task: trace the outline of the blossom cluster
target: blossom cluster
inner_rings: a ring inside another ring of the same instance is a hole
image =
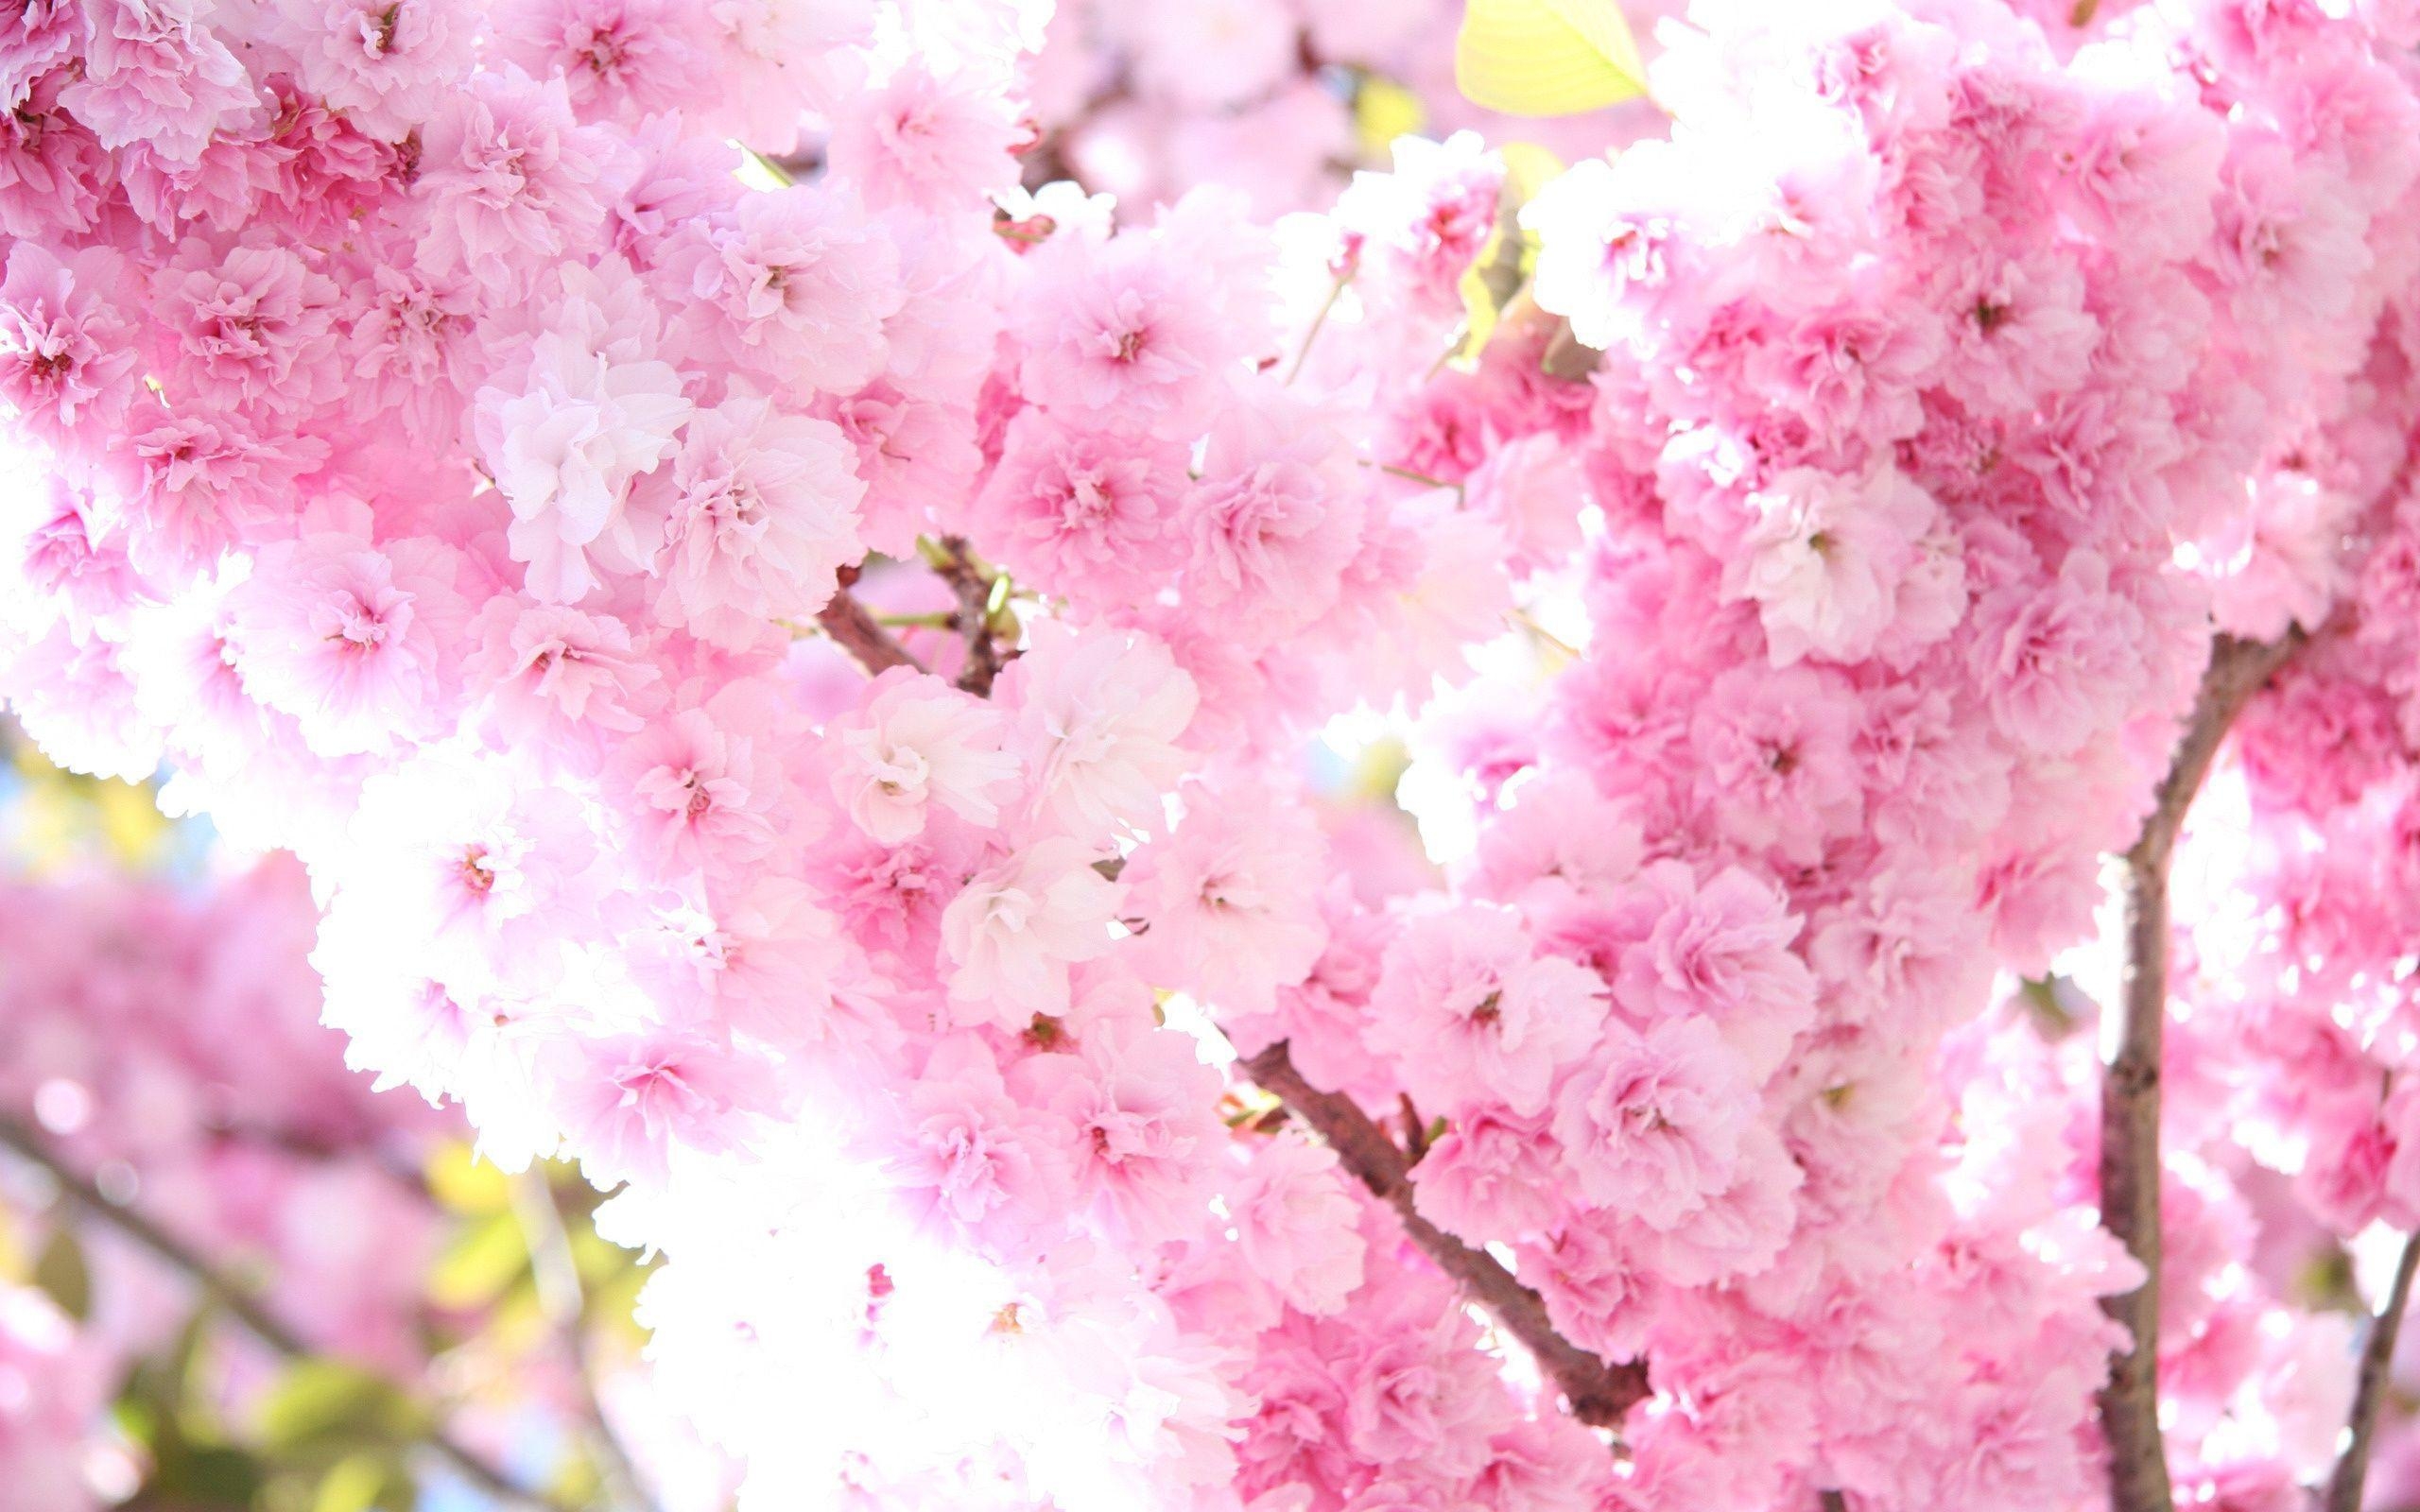
[[[282,858],[199,888],[96,872],[41,882],[10,880],[0,899],[0,1121],[224,1274],[273,1278],[279,1319],[313,1349],[364,1369],[409,1379],[425,1368],[433,1313],[424,1294],[445,1236],[442,1213],[420,1185],[420,1171],[459,1122],[420,1105],[377,1096],[342,1064],[341,1040],[317,1022],[321,993],[306,960],[316,921],[302,869]],[[168,1352],[192,1317],[215,1305],[155,1252],[60,1198],[56,1179],[12,1148],[0,1154],[0,1226],[8,1233],[10,1279],[0,1282],[0,1506],[14,1512],[75,1512],[122,1499],[144,1469],[107,1415],[137,1361]],[[211,1331],[242,1364],[233,1378],[247,1400],[273,1383],[272,1359],[239,1328]]]
[[[83,770],[147,775],[242,842],[299,853],[325,907],[314,958],[355,1065],[462,1105],[500,1163],[563,1153],[613,1186],[612,1231],[669,1257],[645,1300],[664,1377],[750,1469],[750,1504],[1487,1510],[1795,1506],[1840,1489],[1862,1509],[2091,1505],[2108,1295],[2140,1279],[2094,1222],[2088,1149],[2023,1136],[2068,1097],[2045,1048],[1969,1022],[2091,929],[2099,855],[2133,834],[2221,626],[2256,637],[2320,628],[2356,583],[2380,598],[2379,698],[2307,695],[2310,721],[2394,707],[2393,548],[2374,585],[2341,541],[2400,475],[2409,301],[2420,259],[2420,21],[2408,9],[2202,0],[2173,7],[1703,0],[1665,33],[1651,81],[1669,131],[1572,166],[1519,208],[1506,160],[1472,136],[1407,141],[1324,213],[1258,224],[1241,188],[1205,180],[1152,208],[1025,180],[1046,33],[1039,7],[681,0],[84,1],[31,4],[0,47],[0,393],[27,449],[6,504],[3,688],[44,747]],[[1465,1302],[1355,1170],[1222,1065],[1281,1041],[1308,1080],[1403,1126],[1417,1215],[1510,1263],[1582,1350],[1648,1368],[1618,1460]],[[1461,854],[1374,865],[1304,787],[1305,740],[1356,708],[1418,720],[1409,795]],[[1231,107],[1303,66],[1290,8],[1225,6],[1207,65],[1166,10],[1128,7],[1137,87]],[[2322,1470],[2270,1387],[2309,1383],[2251,1348],[2208,1366],[2238,1452],[2289,1486]],[[1464,275],[1511,247],[1529,280],[1484,340]],[[2308,786],[2290,732],[2255,765],[2299,803]]]

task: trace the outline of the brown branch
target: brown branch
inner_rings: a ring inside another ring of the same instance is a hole
[[[1828,1488],[1819,1491],[1819,1505],[1823,1512],[1846,1512],[1846,1502],[1842,1492],[1835,1488]]]
[[[2359,1512],[2378,1411],[2387,1391],[2389,1369],[2416,1271],[2420,1269],[2420,1232],[2407,1238],[2386,1301],[2372,1322],[2360,1364],[2356,1395],[2349,1417],[2347,1441],[2334,1467],[2324,1501],[2324,1512]]]
[[[2119,1033],[2105,1070],[2101,1099],[2100,1202],[2103,1226],[2145,1269],[2145,1281],[2132,1292],[2103,1298],[2103,1311],[2128,1331],[2129,1345],[2112,1355],[2109,1379],[2098,1396],[2108,1446],[2113,1512],[2172,1512],[2173,1500],[2157,1415],[2157,1329],[2161,1255],[2159,1122],[2162,1041],[2168,997],[2169,863],[2185,817],[2235,717],[2303,642],[2297,631],[2272,644],[2218,637],[2196,702],[2139,835],[2125,856],[2122,890],[2126,935]]]
[[[904,648],[843,586],[816,616],[822,630],[870,675],[877,675],[895,667],[906,666],[921,672],[927,670],[919,660]]]
[[[1004,661],[993,632],[993,595],[995,579],[981,570],[963,537],[942,537],[938,550],[926,550],[926,560],[951,590],[958,603],[951,619],[965,640],[966,657],[956,685],[979,696],[987,696]]]
[[[139,1211],[110,1201],[93,1182],[55,1155],[36,1134],[13,1123],[0,1120],[0,1144],[45,1172],[71,1203],[112,1228],[182,1276],[272,1351],[288,1359],[307,1358],[319,1352],[292,1327],[265,1306],[252,1293],[216,1268],[197,1250]],[[434,1426],[418,1440],[478,1487],[509,1503],[548,1512],[579,1512],[573,1505],[514,1483],[501,1469]]]
[[[1564,1338],[1554,1328],[1542,1297],[1485,1253],[1441,1230],[1416,1212],[1405,1154],[1349,1097],[1315,1089],[1291,1063],[1287,1042],[1281,1041],[1240,1062],[1247,1074],[1317,1131],[1369,1191],[1394,1209],[1413,1241],[1509,1333],[1530,1350],[1542,1370],[1562,1390],[1573,1417],[1592,1426],[1617,1426],[1627,1409],[1650,1394],[1645,1366],[1634,1361],[1615,1365]]]

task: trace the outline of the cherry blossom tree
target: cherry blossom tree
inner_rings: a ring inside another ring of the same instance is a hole
[[[0,688],[35,741],[79,772],[165,779],[163,802],[308,868],[327,1018],[379,1081],[457,1105],[498,1167],[578,1161],[606,1235],[662,1259],[639,1305],[662,1387],[746,1471],[742,1505],[1306,1511],[2353,1506],[2420,1486],[2420,1453],[2382,1414],[2420,1228],[2420,1094],[2411,1091],[2420,543],[2411,463],[2420,249],[2420,10],[2405,0],[1701,0],[1637,35],[1604,0],[1476,0],[1464,9],[1270,0],[1050,9],[994,0],[25,0],[1,42],[0,388],[19,445],[0,538]],[[1346,179],[1337,166],[1427,98],[1442,127]],[[1341,760],[1385,769],[1383,802],[1342,797]]]

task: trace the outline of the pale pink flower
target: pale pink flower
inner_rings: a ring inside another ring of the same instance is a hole
[[[1152,591],[1184,562],[1189,549],[1180,527],[1179,506],[1188,488],[1185,451],[1180,443],[1084,428],[1081,420],[1028,408],[1010,421],[998,463],[975,501],[978,536],[992,555],[1028,575],[1090,600],[1112,604]]]
[[[1547,1229],[1564,1209],[1557,1189],[1563,1161],[1546,1113],[1523,1117],[1482,1106],[1453,1120],[1410,1172],[1414,1199],[1421,1215],[1473,1246],[1524,1237]]]
[[[345,531],[318,531],[263,548],[251,576],[231,596],[229,638],[233,663],[252,697],[293,716],[311,749],[327,756],[382,752],[433,732],[451,714],[458,693],[457,642],[469,614],[458,587],[459,556],[441,542],[423,538],[375,544]]]
[[[1113,944],[1109,927],[1122,889],[1094,869],[1094,852],[1075,840],[1052,837],[1013,851],[975,875],[949,903],[940,919],[942,941],[955,969],[947,977],[952,1017],[961,1023],[1024,1027],[1033,1015],[1063,1012],[1069,1002],[1068,966],[1105,954]]]
[[[371,135],[392,142],[428,122],[471,72],[480,18],[463,0],[271,0],[263,30],[294,58],[300,82]]]
[[[1604,1017],[1604,986],[1593,971],[1570,960],[1536,954],[1519,917],[1511,910],[1481,902],[1408,916],[1385,957],[1363,1037],[1374,1052],[1392,1057],[1404,1084],[1422,1107],[1453,1118],[1475,1107],[1499,1104],[1518,1115],[1543,1111],[1555,1080],[1584,1055]]]
[[[90,248],[64,261],[36,243],[20,241],[9,249],[5,278],[0,278],[0,398],[22,422],[39,434],[56,437],[96,435],[122,421],[138,389],[136,319],[113,301],[132,273],[113,249]]]
[[[1022,135],[1015,103],[983,69],[963,68],[940,76],[916,61],[896,70],[882,86],[856,99],[838,122],[828,149],[835,172],[854,184],[871,208],[882,211],[905,205],[936,212],[1008,190],[1018,182],[1017,163],[1011,154]]]
[[[552,1110],[563,1125],[565,1145],[596,1183],[608,1186],[626,1181],[651,1187],[665,1182],[674,1149],[712,1156],[746,1148],[758,1117],[775,1110],[774,1080],[767,1063],[723,1040],[699,1034],[660,1029],[636,1035],[566,1043],[544,1082]]]
[[[854,449],[829,422],[781,412],[768,399],[742,392],[693,415],[672,461],[638,486],[629,507],[631,524],[648,565],[668,589],[656,602],[659,619],[718,644],[744,646],[775,619],[808,619],[832,597],[838,571],[865,555],[856,530],[864,486],[854,471]]]
[[[777,839],[776,805],[785,785],[769,741],[759,731],[744,696],[758,690],[735,683],[726,696],[702,708],[689,708],[653,720],[614,752],[608,780],[644,847],[660,861],[680,867],[737,865],[765,856]]]
[[[1017,1065],[1011,1083],[1026,1100],[1047,1108],[1073,1127],[1078,1180],[1099,1194],[1138,1243],[1188,1230],[1206,1208],[1214,1160],[1228,1135],[1216,1111],[1219,1074],[1199,1061],[1192,1038],[1181,1033],[1105,1024],[1082,1038],[1074,1054],[1036,1056]]]
[[[1701,884],[1686,863],[1668,861],[1651,864],[1626,893],[1626,906],[1639,910],[1649,922],[1646,936],[1625,948],[1614,985],[1618,1003],[1642,1019],[1710,1019],[1739,1058],[1751,1082],[1761,1082],[1784,1062],[1794,1036],[1815,1022],[1817,992],[1813,975],[1790,948],[1803,927],[1772,885],[1740,867],[1726,868]]]
[[[443,103],[424,132],[420,172],[414,185],[426,215],[417,253],[421,266],[437,274],[466,268],[481,286],[503,297],[526,294],[534,273],[595,233],[602,217],[609,148],[606,139],[576,125],[562,78],[535,82],[515,68],[475,70],[445,94]]]
[[[631,480],[660,465],[675,449],[677,434],[694,411],[677,369],[649,356],[607,354],[575,335],[541,332],[517,387],[481,388],[474,419],[480,450],[514,516],[508,537],[513,558],[527,564],[528,590],[543,600],[574,604],[592,593],[601,581],[589,551],[602,542],[626,560],[638,555],[637,540],[623,511]]]
[[[601,762],[609,736],[636,732],[662,694],[660,670],[636,650],[629,627],[618,618],[561,606],[535,604],[509,592],[491,598],[468,627],[475,642],[463,665],[472,696],[485,698],[485,726],[501,747],[525,749],[541,760],[563,758],[576,767],[593,769]]]
[[[762,374],[771,387],[845,392],[862,386],[879,372],[887,352],[883,323],[900,310],[906,297],[896,248],[881,225],[868,222],[849,201],[823,188],[793,187],[746,196],[733,208],[695,221],[663,254],[660,281],[669,297],[690,305],[690,327],[735,361]]]
[[[1859,480],[1810,469],[1789,469],[1747,500],[1752,520],[1725,571],[1725,594],[1756,601],[1773,665],[1788,665],[1810,655],[1844,663],[1863,660],[1895,621],[1901,582],[1918,562],[1917,541],[1934,527],[1939,511],[1927,492],[1893,468],[1886,467]]]
[[[1260,1143],[1246,1172],[1230,1185],[1225,1199],[1245,1261],[1297,1311],[1316,1316],[1339,1313],[1363,1281],[1365,1244],[1357,1228],[1358,1209],[1334,1153],[1323,1145],[1283,1136]]]
[[[1033,819],[1080,838],[1104,840],[1120,832],[1152,832],[1164,826],[1161,798],[1187,769],[1188,758],[1176,744],[1191,722],[1198,700],[1195,686],[1158,641],[1136,632],[1042,620],[1031,627],[1024,653],[1005,669],[994,690],[994,699],[1013,714],[1014,745],[1030,785],[1026,813]]]
[[[1326,844],[1307,811],[1267,794],[1256,795],[1248,807],[1230,793],[1195,790],[1188,796],[1186,819],[1171,833],[1135,850],[1126,875],[1139,912],[1149,924],[1140,952],[1158,980],[1185,987],[1218,1008],[1245,1013],[1268,1010],[1278,988],[1300,983],[1318,960],[1328,935],[1317,901],[1326,871]]]
[[[1225,617],[1227,632],[1265,644],[1316,619],[1336,602],[1345,567],[1359,547],[1366,508],[1361,486],[1333,419],[1316,410],[1271,402],[1243,402],[1225,411],[1210,434],[1201,482],[1184,505],[1180,519],[1192,545],[1184,579],[1189,598]]]
[[[1614,1021],[1605,1024],[1599,1051],[1558,1092],[1553,1126],[1578,1187],[1591,1200],[1621,1211],[1654,1228],[1670,1228],[1729,1186],[1739,1148],[1740,1124],[1736,1112],[1752,1094],[1737,1057],[1722,1042],[1711,1020],[1694,1017],[1663,1020],[1642,1035]]]
[[[207,24],[208,9],[203,0],[81,0],[87,31],[80,78],[62,89],[60,101],[95,132],[103,146],[118,149],[140,142],[170,161],[190,163],[199,157],[213,132],[231,117],[253,108],[257,97],[245,69]]]
[[[833,751],[831,789],[860,831],[889,846],[921,833],[935,804],[971,823],[987,828],[994,824],[1019,769],[1018,757],[1003,748],[1009,727],[998,710],[930,675],[898,667],[877,679],[864,706],[834,723],[828,735]]]
[[[2004,736],[2022,747],[2047,756],[2070,755],[2133,710],[2145,675],[2139,648],[2145,621],[2134,604],[2112,588],[2108,561],[2095,551],[2072,550],[2050,583],[2020,582],[1983,597],[1976,607],[1968,663]]]
[[[561,75],[566,84],[571,104],[583,121],[638,121],[651,112],[690,109],[708,103],[713,92],[712,59],[704,0],[509,0],[496,19],[496,32],[506,56],[536,76]]]
[[[1026,352],[1018,376],[1027,396],[1069,421],[1116,414],[1170,439],[1189,438],[1208,420],[1224,384],[1226,367],[1241,354],[1221,328],[1218,301],[1184,265],[1184,251],[1131,231],[1105,243],[1056,242],[1029,260],[1039,266],[1032,287],[1019,303],[1015,330]]]
[[[198,236],[182,242],[173,262],[152,282],[153,309],[160,325],[170,334],[179,392],[220,403],[233,401],[272,411],[307,407],[330,396],[336,379],[334,320],[338,293],[333,281],[310,268],[294,250],[271,245],[239,245],[223,250]]]
[[[956,1033],[939,1040],[898,1109],[898,1129],[876,1136],[884,1176],[920,1227],[945,1234],[956,1231],[994,1248],[1011,1249],[1061,1219],[1074,1194],[1069,1128],[1056,1114],[1011,1099],[992,1052],[976,1033]]]

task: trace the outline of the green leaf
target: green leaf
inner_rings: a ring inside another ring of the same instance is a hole
[[[343,1361],[314,1357],[294,1362],[266,1396],[259,1412],[259,1433],[264,1449],[276,1457],[338,1454],[403,1443],[421,1436],[431,1426],[427,1413],[392,1382]]]
[[[32,1282],[52,1298],[65,1314],[79,1323],[90,1319],[92,1297],[91,1273],[81,1246],[71,1229],[62,1226],[53,1230],[33,1268]]]
[[[262,1465],[242,1451],[223,1446],[190,1446],[175,1440],[163,1446],[138,1502],[194,1508],[250,1508],[266,1478]]]
[[[1588,112],[1644,94],[1644,72],[1634,39],[1615,0],[1468,0],[1455,51],[1456,87],[1475,104],[1512,115],[1553,116]]]

